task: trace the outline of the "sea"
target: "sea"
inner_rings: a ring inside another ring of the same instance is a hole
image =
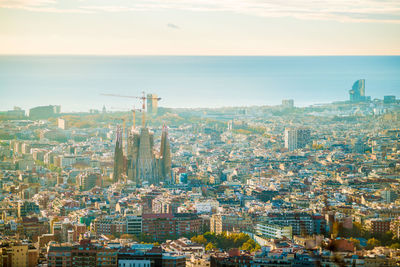
[[[62,112],[85,111],[105,108],[110,111],[125,110],[140,106],[140,101],[132,98],[105,96],[101,94],[113,94],[133,96],[141,96],[143,92],[157,94],[161,99],[158,106],[177,108],[220,107],[266,105],[279,105],[283,99],[293,99],[296,106],[304,106],[348,100],[348,92],[356,80],[365,79],[365,90],[367,97],[382,99],[384,95],[395,95],[400,98],[400,56],[0,56],[0,110],[8,110],[16,106],[26,109],[43,105],[61,105]]]

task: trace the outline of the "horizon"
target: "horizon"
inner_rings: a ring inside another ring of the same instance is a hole
[[[366,94],[374,98],[382,99],[384,95],[398,95],[400,84],[398,78],[400,74],[400,56],[206,56],[93,56],[39,55],[25,56],[0,56],[0,80],[3,88],[0,92],[0,104],[3,108],[12,109],[14,102],[26,110],[37,105],[60,104],[65,111],[87,111],[91,109],[101,109],[104,104],[108,110],[112,107],[120,107],[124,109],[131,109],[133,104],[140,106],[137,102],[123,99],[107,98],[99,94],[141,95],[142,90],[156,94],[163,98],[159,105],[169,108],[209,108],[247,106],[279,105],[283,99],[294,99],[296,107],[347,100],[352,84],[359,79],[366,79]]]

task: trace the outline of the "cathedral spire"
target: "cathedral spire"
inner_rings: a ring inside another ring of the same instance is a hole
[[[114,166],[113,177],[113,181],[116,182],[120,179],[123,172],[124,166],[124,160],[122,142],[122,130],[120,126],[118,124],[117,128],[116,137],[116,141],[114,157]]]

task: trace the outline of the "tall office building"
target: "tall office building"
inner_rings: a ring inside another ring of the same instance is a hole
[[[293,151],[297,149],[304,148],[311,143],[311,130],[307,128],[296,128],[290,129],[292,128],[286,128],[284,134],[285,146],[289,151]]]
[[[284,136],[285,144],[285,148],[286,148],[290,151],[295,151],[293,150],[297,149],[297,144],[296,131],[293,129],[285,129]]]
[[[115,182],[119,181],[122,177],[121,177],[124,171],[124,159],[122,143],[123,143],[122,136],[122,130],[120,126],[118,126],[116,136],[116,141],[114,157],[114,162],[113,181]]]
[[[147,94],[147,113],[151,115],[156,115],[158,111],[158,98],[156,94]]]
[[[352,89],[350,90],[349,91],[350,101],[353,102],[361,102],[370,100],[370,97],[365,96],[365,79],[359,79],[361,80],[357,80],[353,85]]]

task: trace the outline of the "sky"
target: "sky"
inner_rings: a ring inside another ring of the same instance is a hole
[[[400,0],[394,0],[212,0],[0,0],[0,54],[15,54],[20,55],[35,54],[145,55],[400,55]]]

